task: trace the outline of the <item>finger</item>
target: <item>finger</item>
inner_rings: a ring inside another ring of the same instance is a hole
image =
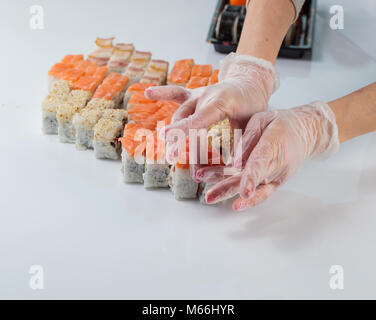
[[[190,96],[190,92],[182,87],[173,85],[169,86],[159,86],[149,87],[149,88],[145,90],[144,94],[146,98],[153,100],[164,100],[173,101],[179,103],[183,103],[187,100],[188,100]]]
[[[268,142],[270,141],[268,135],[261,136],[261,138],[254,149],[253,149],[249,158],[244,168],[240,185],[240,196],[244,199],[250,199],[253,194],[256,190],[259,185],[264,180],[268,177],[271,170],[271,164],[273,160],[273,152],[272,145]]]
[[[172,119],[171,123],[175,123],[185,118],[186,118],[194,113],[196,106],[197,100],[188,100],[179,107],[175,112],[172,118]]]
[[[248,123],[245,131],[242,137],[242,139],[237,145],[234,159],[234,163],[237,168],[242,168],[245,164],[249,157],[253,149],[254,149],[261,137],[264,129],[269,125],[273,118],[272,112],[262,112],[256,114],[252,117]]]
[[[251,207],[253,207],[261,203],[271,196],[276,190],[278,187],[278,185],[274,183],[269,183],[271,184],[261,185],[259,186],[254,194],[250,199],[246,200],[240,197],[235,200],[233,204],[233,210],[237,211],[241,211]]]
[[[225,175],[224,176],[225,167],[221,166],[214,166],[216,167],[208,166],[201,166],[203,167],[197,169],[195,173],[195,178],[196,182],[217,183],[223,179]]]
[[[239,188],[241,177],[240,175],[235,175],[237,176],[232,176],[218,183],[208,190],[207,194],[206,195],[206,202],[209,204],[214,204],[227,199],[234,197],[239,192]]]

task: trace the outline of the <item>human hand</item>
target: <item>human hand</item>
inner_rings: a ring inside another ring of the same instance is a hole
[[[213,204],[231,198],[238,194],[241,195],[233,202],[233,209],[238,211],[257,205],[265,200],[280,186],[284,183],[303,166],[306,161],[312,158],[326,158],[336,152],[339,147],[338,130],[335,115],[327,104],[322,102],[314,102],[310,104],[288,110],[281,110],[259,113],[253,116],[247,126],[241,142],[241,156],[234,159],[234,166],[243,170],[223,180],[223,167],[206,167],[199,169],[196,173],[196,179],[210,183],[217,182],[206,194],[206,203]]]
[[[183,130],[187,136],[190,129],[196,129],[207,128],[221,120],[228,118],[233,128],[244,128],[252,115],[258,112],[267,110],[269,99],[271,95],[279,86],[279,78],[273,65],[268,61],[249,56],[232,53],[227,56],[221,63],[219,77],[219,82],[215,85],[191,90],[176,86],[164,86],[148,88],[145,92],[145,96],[150,99],[157,100],[170,100],[182,104],[173,116],[171,124],[165,128],[164,133],[166,137],[169,131],[175,129]]]

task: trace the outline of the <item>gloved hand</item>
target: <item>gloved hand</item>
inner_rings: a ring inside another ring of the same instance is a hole
[[[267,110],[269,99],[271,95],[279,86],[279,78],[273,65],[269,62],[265,60],[249,56],[231,53],[221,62],[220,66],[219,81],[216,85],[190,90],[177,86],[168,86],[150,87],[145,92],[145,96],[150,99],[157,100],[170,100],[182,104],[173,116],[171,124],[165,128],[164,133],[167,137],[168,132],[173,129],[182,129],[187,136],[190,129],[195,129],[206,128],[228,117],[233,128],[244,128],[252,115],[258,112]]]
[[[336,152],[339,147],[338,130],[334,113],[325,102],[314,102],[307,105],[287,110],[281,110],[258,113],[251,118],[242,139],[242,156],[235,158],[234,163],[235,167],[242,168],[241,172],[231,176],[214,185],[206,194],[206,199],[209,204],[213,204],[235,196],[237,194],[241,195],[233,202],[233,210],[242,210],[256,205],[267,199],[278,187],[284,183],[303,166],[306,161],[311,158],[320,159],[326,158]],[[199,169],[196,173],[196,179],[213,183],[223,177],[223,169],[206,167]]]

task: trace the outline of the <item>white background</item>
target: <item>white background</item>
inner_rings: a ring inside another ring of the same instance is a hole
[[[216,0],[171,0],[21,1],[2,0],[0,26],[1,51],[0,76],[0,298],[168,298],[172,299],[189,298],[376,298],[376,263],[375,252],[376,230],[376,134],[364,136],[344,144],[339,153],[326,162],[311,163],[268,201],[258,207],[240,214],[231,211],[231,202],[209,208],[194,201],[176,202],[168,190],[147,191],[140,185],[126,185],[122,183],[119,162],[94,160],[93,152],[77,152],[73,145],[59,143],[56,136],[44,136],[41,132],[41,102],[46,94],[48,69],[67,53],[88,53],[93,50],[95,36],[116,36],[120,42],[133,42],[139,50],[151,50],[154,57],[172,61],[183,58],[194,58],[197,64],[212,63],[216,68],[223,55],[215,53],[213,47],[205,42]],[[375,81],[376,69],[376,4],[374,0],[353,1],[338,0],[334,1],[319,1],[313,59],[309,61],[278,59],[277,66],[281,79],[281,89],[272,97],[271,108],[287,108],[320,99],[329,101]],[[333,4],[343,4],[345,11],[345,30],[334,31],[329,28],[329,7]],[[345,290],[335,292],[329,288],[329,267],[336,264],[343,265],[345,272]],[[45,17],[45,30],[29,29],[30,5],[43,5]],[[32,290],[29,286],[29,267],[35,264],[44,266],[44,290]]]

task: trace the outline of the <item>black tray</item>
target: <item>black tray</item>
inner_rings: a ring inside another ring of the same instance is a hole
[[[278,56],[283,57],[296,59],[304,57],[310,58],[312,53],[313,45],[314,28],[315,22],[317,0],[307,0],[296,23],[291,26],[292,29],[299,24],[303,15],[306,15],[307,19],[307,26],[304,35],[305,39],[304,43],[298,44],[289,44],[287,37],[284,40],[280,49]],[[235,52],[237,48],[237,43],[233,43],[229,41],[221,41],[215,38],[215,29],[217,22],[218,16],[225,6],[230,0],[219,0],[213,16],[207,39],[207,42],[213,44],[216,51],[222,53],[227,54],[231,52]]]

